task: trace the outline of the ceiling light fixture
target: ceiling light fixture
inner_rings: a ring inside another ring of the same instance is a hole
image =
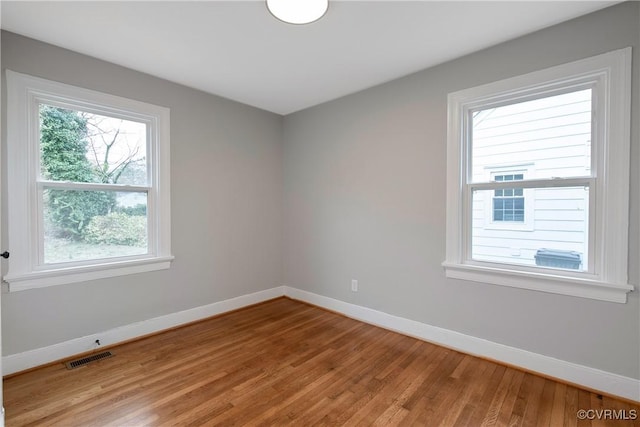
[[[324,16],[328,9],[329,0],[266,0],[267,10],[276,18],[286,23],[293,24],[306,24],[314,22],[318,20]]]

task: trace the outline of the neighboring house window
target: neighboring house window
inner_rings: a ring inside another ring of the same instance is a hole
[[[10,291],[67,283],[168,268],[172,258],[170,249],[169,174],[169,109],[7,71],[8,105],[8,203],[9,245],[12,255],[7,275],[3,279],[10,284]]]
[[[449,94],[448,172],[447,179],[447,260],[443,263],[448,277],[625,303],[627,293],[633,289],[627,278],[630,123],[630,75],[631,53],[629,48],[521,76]]]
[[[486,247],[483,248],[482,238],[496,237],[503,231],[519,232],[519,239],[530,237],[527,231],[533,231],[534,223],[534,208],[535,190],[528,188],[519,188],[515,187],[505,188],[500,187],[476,193],[473,202],[473,208],[474,232],[478,241],[474,247],[477,256],[484,254],[489,255],[495,251],[495,242],[485,238]],[[487,159],[485,166],[476,169],[474,180],[490,183],[494,183],[499,187],[505,182],[526,180],[535,175],[535,165],[531,162],[513,162],[507,166],[502,162],[502,158]],[[517,249],[510,250],[509,257],[518,252]],[[497,160],[497,164],[488,163],[493,160]]]
[[[520,188],[505,188],[494,190],[493,204],[493,222],[524,222],[525,218],[525,208],[524,189]],[[508,175],[498,175],[494,176],[494,181],[498,182],[513,181],[519,181],[523,180],[523,174],[510,174]]]

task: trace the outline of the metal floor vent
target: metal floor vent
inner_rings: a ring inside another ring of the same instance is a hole
[[[114,356],[114,354],[109,351],[99,353],[79,359],[70,361],[65,363],[67,369],[73,369],[87,365],[89,363],[106,358]]]

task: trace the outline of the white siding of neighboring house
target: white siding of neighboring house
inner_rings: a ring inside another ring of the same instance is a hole
[[[474,113],[472,167],[474,182],[494,181],[494,175],[521,173],[525,179],[584,176],[590,174],[591,151],[591,93],[589,89],[553,97],[485,110]],[[549,188],[525,189],[525,222],[494,222],[492,208],[493,191],[476,192],[473,199],[472,238],[472,257],[479,260],[534,265],[536,252],[542,248],[580,252],[582,257],[582,269],[587,269],[588,216],[588,188]]]

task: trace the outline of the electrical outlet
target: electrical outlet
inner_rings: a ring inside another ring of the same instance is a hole
[[[351,284],[351,288],[352,292],[358,292],[358,280],[354,279],[352,279]]]

